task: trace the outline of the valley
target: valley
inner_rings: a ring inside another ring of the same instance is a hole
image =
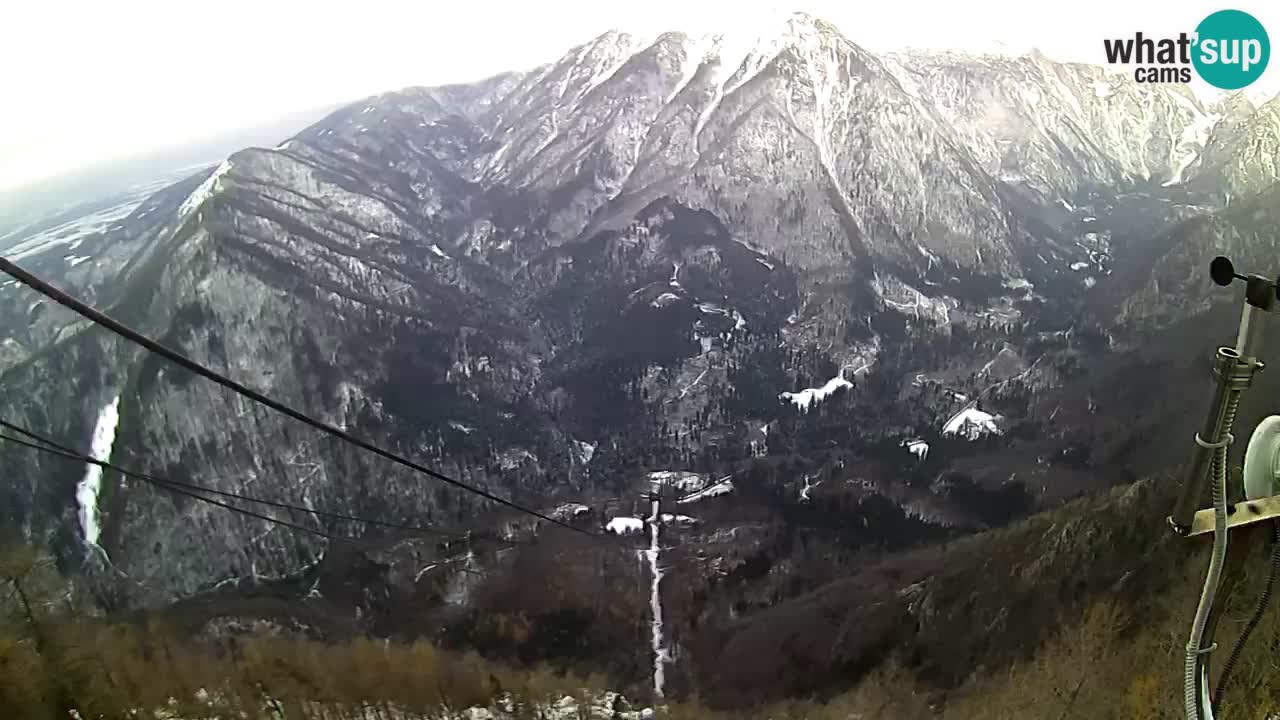
[[[971,668],[1016,669],[1061,622],[1074,622],[1111,589],[1138,608],[1181,567],[1160,531],[1172,473],[1190,452],[1213,346],[1231,341],[1238,298],[1208,282],[1208,259],[1225,253],[1248,271],[1275,275],[1277,99],[1203,101],[1182,86],[1150,85],[1039,55],[872,54],[820,19],[797,14],[761,38],[603,35],[540,67],[463,85],[393,91],[341,108],[275,148],[247,148],[180,181],[12,240],[10,259],[145,334],[273,398],[475,486],[598,534],[593,540],[503,509],[325,436],[195,377],[12,282],[0,283],[0,416],[125,467],[281,503],[451,531],[447,539],[281,509],[275,516],[347,538],[330,540],[178,497],[107,470],[91,480],[77,462],[0,445],[0,535],[49,550],[65,574],[90,588],[98,612],[171,619],[189,636],[224,638],[258,622],[299,638],[424,640],[512,665],[602,674],[627,697],[649,697],[655,686],[724,709],[844,692],[895,662],[942,695],[962,687]],[[1264,374],[1239,419],[1243,428],[1267,414],[1275,380]],[[1119,545],[1147,543],[1157,561],[1135,565]],[[111,415],[111,441],[95,430]]]

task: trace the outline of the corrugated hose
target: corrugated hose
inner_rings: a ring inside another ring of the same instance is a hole
[[[1208,676],[1206,655],[1214,650],[1216,646],[1202,647],[1203,636],[1220,584],[1227,551],[1228,530],[1227,517],[1227,449],[1234,440],[1230,430],[1233,426],[1240,399],[1240,391],[1231,391],[1225,408],[1222,438],[1212,442],[1204,440],[1197,434],[1195,439],[1200,446],[1215,450],[1212,465],[1212,496],[1214,512],[1214,539],[1209,566],[1186,651],[1184,666],[1184,706],[1187,720],[1213,720],[1214,716],[1207,689]],[[1205,702],[1204,715],[1200,714],[1202,688]]]

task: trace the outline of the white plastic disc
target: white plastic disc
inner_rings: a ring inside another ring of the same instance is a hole
[[[1280,494],[1280,416],[1273,415],[1266,418],[1257,426],[1252,435],[1246,450],[1244,465],[1244,485],[1247,499],[1252,500]]]

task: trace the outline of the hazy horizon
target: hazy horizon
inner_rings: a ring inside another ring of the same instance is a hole
[[[17,111],[0,118],[0,191],[17,191],[48,180],[166,148],[179,147],[311,108],[337,105],[400,88],[474,81],[503,72],[527,70],[560,57],[567,50],[614,28],[648,38],[670,29],[694,33],[754,33],[788,13],[802,11],[834,23],[849,40],[878,52],[909,48],[1022,54],[1036,48],[1055,60],[1100,64],[1102,38],[1133,33],[1172,34],[1189,29],[1219,6],[1192,2],[1120,4],[1089,0],[1051,7],[1030,7],[1006,0],[942,7],[913,1],[866,9],[828,0],[788,3],[679,2],[656,0],[633,6],[605,6],[574,0],[536,6],[481,0],[459,7],[431,8],[368,0],[354,14],[348,4],[287,0],[263,5],[231,0],[213,13],[149,0],[133,0],[110,7],[65,1],[17,7],[11,27],[22,30],[0,47],[0,62],[29,71],[0,80],[0,92]],[[1280,11],[1256,1],[1233,4],[1256,15],[1266,26],[1280,26]],[[1260,84],[1279,91],[1280,70],[1272,64]]]

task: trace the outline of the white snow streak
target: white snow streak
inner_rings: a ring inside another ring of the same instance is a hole
[[[413,582],[415,584],[420,581],[423,575],[439,565],[435,563],[431,563],[421,569],[415,576]]]
[[[1193,152],[1185,155],[1179,163],[1170,179],[1162,183],[1162,187],[1168,187],[1179,184],[1182,180],[1183,176],[1185,172],[1195,160],[1199,156]]]
[[[662,523],[688,524],[687,525],[697,524],[699,521],[695,518],[685,515],[666,513],[662,513]]]
[[[612,64],[601,69],[589,80],[584,89],[578,97],[583,99],[594,90],[614,76],[632,56],[632,52],[628,51],[620,54],[618,59]]]
[[[664,104],[669,103],[678,96],[683,89],[691,82],[705,59],[705,49],[703,45],[704,39],[692,39],[685,49],[686,53],[682,61],[680,71],[681,76],[668,96],[664,99]]]
[[[221,178],[231,170],[231,160],[225,160],[207,179],[200,184],[182,204],[179,209],[179,216],[184,217],[207,200],[218,188]]]
[[[76,497],[79,508],[78,514],[86,546],[90,549],[105,553],[99,545],[100,529],[97,503],[103,470],[99,465],[89,464],[82,480],[77,486]],[[90,456],[100,461],[109,461],[119,419],[119,405],[120,397],[116,396],[99,414],[91,439]]]
[[[811,482],[814,476],[809,475],[805,475],[803,479],[805,484],[800,493],[800,500],[806,502],[812,499],[810,494],[812,490],[822,484],[821,480],[816,483]]]
[[[660,698],[664,696],[665,680],[665,664],[671,661],[670,654],[663,646],[663,616],[660,591],[660,584],[663,574],[659,561],[660,548],[659,543],[659,531],[661,519],[660,504],[657,493],[661,486],[653,484],[654,498],[652,502],[652,513],[649,519],[650,535],[650,547],[645,553],[649,563],[651,576],[650,607],[652,616],[651,627],[651,647],[654,654],[654,667],[653,680],[655,697]]]
[[[680,391],[679,398],[684,398],[691,389],[698,385],[698,384],[706,375],[710,368],[703,370],[691,383]]]
[[[650,303],[651,307],[660,308],[679,302],[681,298],[680,296],[673,293],[667,292],[668,293],[663,293],[657,297]]]
[[[734,330],[741,330],[746,328],[747,324],[744,317],[735,309],[723,309],[713,303],[704,302],[698,304],[699,311],[709,314],[719,314],[730,318],[734,320]]]
[[[1180,137],[1173,149],[1174,154],[1180,151],[1184,153],[1177,163],[1177,167],[1169,180],[1162,184],[1163,188],[1181,183],[1185,172],[1193,163],[1199,155],[1205,144],[1212,129],[1223,116],[1216,113],[1210,113],[1201,116],[1184,128]]]
[[[693,138],[696,150],[696,145],[701,133],[712,114],[719,104],[723,96],[723,88],[720,84],[716,84],[713,97],[696,121],[693,133]]]

